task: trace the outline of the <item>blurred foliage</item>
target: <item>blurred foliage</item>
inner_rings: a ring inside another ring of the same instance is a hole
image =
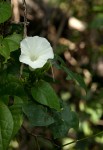
[[[60,78],[58,72],[57,78],[62,79],[61,83],[63,84],[63,87],[56,87],[62,98],[70,104],[73,110],[76,110],[79,116],[80,125],[78,133],[73,132],[69,133],[68,137],[62,141],[65,143],[67,143],[71,141],[70,139],[75,139],[76,135],[76,139],[80,139],[86,136],[92,135],[101,131],[102,131],[103,123],[103,96],[102,92],[103,88],[103,84],[102,80],[103,78],[103,74],[102,69],[103,71],[103,1],[101,0],[96,1],[96,0],[90,1],[92,0],[74,0],[72,1],[55,1],[56,5],[57,4],[59,3],[58,7],[68,16],[69,14],[69,17],[75,17],[81,21],[84,21],[86,24],[86,30],[84,30],[84,32],[77,31],[79,30],[73,28],[66,25],[69,25],[65,23],[66,24],[63,28],[62,32],[60,36],[61,39],[65,38],[69,41],[67,42],[66,40],[61,42],[61,47],[59,52],[60,43],[59,42],[56,48],[58,54],[59,53],[64,59],[68,65],[69,68],[71,68],[77,72],[81,72],[84,76],[84,78],[87,84],[88,88],[86,98],[83,91],[78,89],[75,85],[75,88],[71,82],[68,83],[63,80],[63,77]],[[78,143],[77,144],[64,147],[63,150],[96,150],[94,149],[99,150],[103,149],[103,143],[102,139],[103,137],[103,133],[96,137],[85,140]],[[71,50],[70,43],[69,45],[70,41],[73,47],[74,45],[74,49]],[[63,50],[63,46],[67,46]]]

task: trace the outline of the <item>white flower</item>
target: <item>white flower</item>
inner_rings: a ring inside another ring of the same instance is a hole
[[[35,37],[27,37],[21,41],[20,45],[21,49],[21,54],[19,58],[20,62],[21,62],[28,65],[33,69],[39,68],[43,67],[46,63],[48,59],[53,59],[54,57],[53,49],[52,48],[49,42],[45,38],[37,36],[33,36]]]

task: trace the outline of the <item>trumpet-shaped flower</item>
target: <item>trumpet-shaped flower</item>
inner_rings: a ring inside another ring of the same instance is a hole
[[[39,68],[43,67],[46,63],[48,59],[53,59],[54,57],[53,49],[52,48],[49,42],[45,38],[37,36],[33,36],[35,37],[27,37],[21,41],[20,45],[21,49],[21,54],[19,58],[20,62],[21,62],[28,65],[33,69]]]

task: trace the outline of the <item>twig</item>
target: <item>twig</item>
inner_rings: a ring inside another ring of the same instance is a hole
[[[12,14],[12,18],[13,22],[18,23],[20,22],[20,14],[19,5],[19,1],[17,0],[11,0]]]

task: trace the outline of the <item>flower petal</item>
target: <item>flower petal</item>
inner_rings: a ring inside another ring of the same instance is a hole
[[[43,54],[39,56],[39,58],[47,60],[49,59],[53,59],[54,58],[54,54],[53,53],[49,48],[47,52],[45,50],[45,54],[44,52]]]
[[[38,46],[39,48],[40,46],[40,41],[41,43],[40,39],[42,39],[38,36],[33,36],[35,37],[27,37],[25,38],[25,42],[26,42],[29,49],[29,52],[33,55],[37,54],[39,52],[36,50]]]
[[[37,52],[39,56],[43,54],[49,52],[47,51],[52,51],[53,54],[53,50],[50,44],[47,40],[47,39],[39,37],[39,42],[37,47],[36,48],[36,52]]]
[[[47,61],[49,59],[53,59],[54,57],[53,49],[52,48],[49,42],[45,38],[37,36],[33,36],[35,37],[27,37],[21,41],[21,54],[19,59],[21,63],[22,62],[29,65],[30,67],[34,69],[43,67]]]
[[[25,64],[29,65],[31,62],[30,57],[26,55],[22,54],[21,54],[19,58],[19,61]]]
[[[27,41],[24,39],[23,39],[20,44],[21,49],[21,53],[24,53],[25,55],[29,55],[30,51],[29,53],[30,49],[29,51],[30,47],[28,45]]]
[[[47,60],[37,59],[39,60],[37,60],[33,62],[31,61],[29,64],[30,67],[34,69],[41,68],[46,64]]]

